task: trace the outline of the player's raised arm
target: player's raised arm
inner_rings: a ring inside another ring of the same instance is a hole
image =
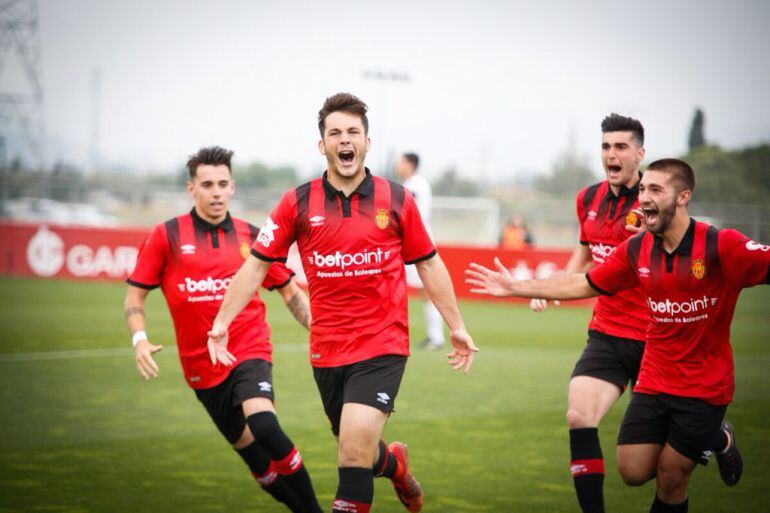
[[[132,343],[135,349],[135,359],[138,372],[143,379],[148,380],[158,376],[159,368],[152,355],[162,350],[162,346],[150,344],[146,333],[145,310],[145,301],[149,290],[129,285],[124,302],[124,315],[127,326],[132,336]]]
[[[564,274],[581,273],[587,272],[591,267],[593,263],[592,257],[588,245],[580,243],[574,249],[565,267]],[[532,298],[530,302],[530,307],[534,312],[539,313],[545,310],[547,306],[547,299]],[[555,304],[559,304],[558,299]]]
[[[235,363],[235,358],[227,350],[227,330],[231,322],[245,307],[257,291],[265,277],[272,262],[267,262],[250,255],[233,277],[232,281],[226,292],[219,311],[208,334],[209,338],[207,343],[212,364],[219,362],[229,366]]]
[[[600,293],[590,285],[585,275],[580,273],[564,274],[541,280],[528,280],[516,281],[508,270],[496,256],[494,262],[497,270],[489,269],[479,264],[471,263],[469,268],[465,272],[468,277],[465,282],[475,287],[470,292],[498,297],[515,297],[560,300],[581,299],[596,296]]]
[[[415,264],[417,270],[424,285],[426,293],[439,311],[450,329],[450,339],[454,349],[449,355],[449,362],[455,371],[462,368],[466,374],[470,370],[473,362],[474,354],[478,349],[475,345],[472,338],[466,329],[455,295],[450,276],[442,259],[437,254],[431,258],[419,262]]]

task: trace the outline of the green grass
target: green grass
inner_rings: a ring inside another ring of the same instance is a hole
[[[283,511],[257,487],[243,465],[216,430],[183,379],[173,350],[158,355],[161,377],[149,383],[138,379],[122,314],[123,284],[13,279],[0,280],[0,511],[144,512],[149,511]],[[440,354],[414,351],[385,438],[408,441],[414,472],[425,488],[425,512],[572,512],[578,510],[568,470],[568,436],[564,420],[567,378],[584,343],[588,309],[559,307],[537,316],[524,307],[467,302],[462,306],[470,330],[481,349],[471,375],[452,373]],[[733,326],[737,381],[736,397],[727,414],[737,426],[746,472],[739,486],[730,490],[720,482],[715,464],[696,470],[691,485],[691,512],[758,512],[770,509],[770,492],[764,481],[770,474],[770,346],[770,287],[745,290]],[[322,505],[327,509],[336,488],[336,447],[323,414],[305,352],[290,350],[307,339],[275,294],[266,293],[276,347],[275,383],[280,422],[303,452]],[[614,468],[614,439],[628,397],[623,397],[605,420],[600,430],[608,470],[605,493],[610,512],[648,512],[655,484],[633,489],[622,484]],[[148,303],[149,332],[154,342],[174,347],[171,323],[161,293],[153,292]],[[375,512],[404,512],[387,482],[377,480]],[[51,356],[51,352],[125,347],[127,351],[82,357],[75,353],[60,353],[58,359],[36,359],[28,353]],[[422,338],[421,318],[414,316],[414,339]]]

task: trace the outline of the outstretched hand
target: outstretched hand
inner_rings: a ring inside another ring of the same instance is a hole
[[[454,350],[446,356],[449,358],[448,363],[452,366],[453,370],[458,370],[462,368],[465,374],[470,371],[474,357],[474,353],[479,350],[475,345],[472,338],[468,332],[464,329],[453,330],[450,334],[450,340]]]
[[[466,278],[465,282],[475,287],[471,289],[471,293],[481,294],[485,294],[497,297],[509,297],[515,288],[515,281],[510,272],[501,262],[498,257],[495,257],[494,262],[497,271],[489,269],[479,264],[474,263],[470,263],[470,268],[465,270]]]
[[[135,359],[138,372],[145,381],[157,377],[159,373],[159,368],[153,357],[154,354],[162,350],[162,345],[154,345],[145,339],[138,342],[135,347]]]
[[[212,365],[216,365],[219,362],[229,367],[236,362],[236,358],[227,350],[228,336],[228,332],[226,327],[219,323],[215,323],[212,328],[208,333],[208,337],[207,345]]]

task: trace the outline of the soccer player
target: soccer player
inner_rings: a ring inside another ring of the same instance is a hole
[[[431,235],[430,224],[432,200],[432,193],[430,184],[422,175],[417,173],[419,162],[419,156],[414,153],[404,153],[394,167],[395,173],[403,182],[403,186],[411,193],[415,200],[422,219],[427,232]],[[435,306],[426,296],[423,284],[414,265],[406,265],[406,279],[407,285],[420,290],[423,302],[423,310],[426,328],[426,337],[421,344],[422,349],[433,350],[442,349],[445,342],[443,327],[443,319]]]
[[[247,260],[235,276],[209,334],[218,361],[229,363],[227,338],[232,321],[261,282],[271,263],[285,261],[290,243],[297,241],[309,287],[312,322],[310,333],[310,357],[324,409],[338,442],[339,483],[332,508],[334,512],[368,513],[372,506],[375,476],[390,477],[399,499],[410,512],[420,511],[423,500],[421,488],[409,470],[406,446],[398,441],[387,445],[380,439],[387,420],[393,409],[409,351],[407,304],[404,264],[415,264],[427,292],[449,326],[453,351],[447,356],[454,369],[470,370],[476,348],[465,327],[448,273],[423,225],[413,196],[401,186],[371,174],[364,164],[371,142],[368,136],[367,106],[352,94],[340,93],[327,98],[317,117],[321,138],[317,146],[327,162],[327,171],[320,177],[285,193],[263,226]]]
[[[571,273],[544,280],[515,281],[499,260],[495,260],[497,272],[474,263],[467,272],[473,292],[501,296],[533,297],[547,299],[575,299],[601,295],[609,296],[634,287],[642,288],[650,321],[645,338],[646,345],[636,385],[618,435],[617,463],[622,478],[628,485],[640,485],[657,477],[657,491],[651,513],[686,512],[688,508],[687,484],[697,464],[706,464],[711,450],[716,450],[722,478],[729,484],[736,484],[742,473],[742,462],[732,429],[723,419],[734,392],[734,374],[729,329],[741,288],[770,283],[770,246],[760,244],[731,229],[721,230],[690,218],[688,208],[695,182],[693,170],[686,162],[671,158],[652,162],[640,181],[638,214],[647,230],[621,243],[608,259],[585,274]]]
[[[573,370],[568,389],[567,420],[570,438],[570,468],[579,504],[584,513],[604,513],[603,487],[605,468],[598,433],[599,423],[631,382],[632,387],[636,380],[644,348],[644,341],[648,318],[638,313],[646,310],[642,292],[638,286],[611,296],[602,296],[597,300],[588,329],[588,341]],[[580,239],[565,269],[567,273],[583,272],[595,265],[601,264],[614,252],[616,247],[636,231],[636,215],[632,210],[638,206],[639,165],[645,155],[643,126],[638,120],[613,113],[602,120],[601,159],[607,179],[582,189],[577,196],[577,216],[580,229]],[[546,306],[546,300],[532,299],[531,308],[540,313]]]
[[[137,371],[146,380],[157,377],[160,369],[152,356],[163,348],[151,343],[145,330],[145,300],[150,290],[161,287],[174,322],[179,355],[185,378],[222,434],[245,462],[261,487],[295,513],[321,512],[308,473],[296,447],[279,426],[273,401],[270,329],[265,319],[265,305],[255,292],[246,298],[244,311],[231,323],[229,354],[237,364],[233,366],[211,365],[207,342],[207,332],[233,276],[248,255],[250,246],[259,233],[257,228],[244,221],[230,216],[228,206],[235,189],[230,164],[233,152],[218,147],[202,148],[186,162],[190,177],[186,188],[196,204],[191,211],[155,226],[141,247],[135,269],[128,281],[129,285],[125,300],[125,316],[135,350]],[[300,323],[309,329],[310,315],[306,297],[293,281],[291,272],[281,263],[270,266],[262,286],[278,290],[292,313]]]

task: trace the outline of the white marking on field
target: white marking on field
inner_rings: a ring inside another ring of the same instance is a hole
[[[34,361],[66,360],[71,359],[101,357],[130,356],[134,355],[134,349],[130,347],[121,347],[119,348],[104,348],[73,350],[49,351],[45,351],[25,353],[12,353],[0,354],[0,363]],[[308,344],[281,344],[273,347],[275,352],[299,352],[308,351]],[[177,354],[177,347],[173,345],[164,347],[162,354]]]

